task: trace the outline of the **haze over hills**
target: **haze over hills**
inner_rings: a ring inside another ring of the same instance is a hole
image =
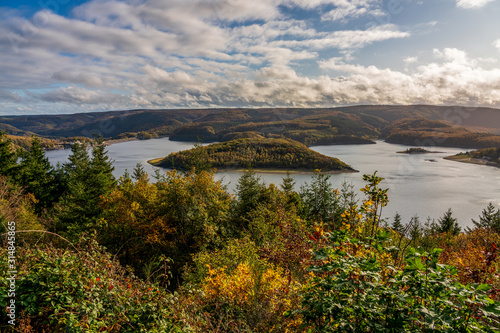
[[[160,136],[170,136],[172,140],[187,141],[195,141],[200,140],[205,142],[224,141],[240,138],[261,136],[268,137],[286,137],[300,142],[309,146],[323,144],[351,144],[370,143],[372,139],[388,138],[391,142],[418,145],[414,139],[424,140],[429,137],[435,137],[438,128],[441,134],[446,128],[447,137],[454,137],[455,141],[446,139],[449,145],[476,148],[495,146],[500,142],[496,136],[500,128],[500,109],[472,107],[419,105],[401,106],[360,105],[356,106],[329,108],[263,108],[257,109],[237,108],[233,109],[221,108],[212,109],[138,110],[99,112],[64,115],[6,116],[0,117],[0,127],[18,135],[28,135],[35,133],[41,136],[53,138],[100,135],[107,139],[132,137],[149,138]]]

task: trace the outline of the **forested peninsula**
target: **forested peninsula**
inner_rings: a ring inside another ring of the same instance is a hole
[[[499,147],[495,148],[487,148],[458,154],[444,158],[446,159],[461,162],[476,164],[486,165],[500,167],[500,148]]]
[[[192,149],[173,153],[166,157],[148,161],[152,165],[181,170],[188,170],[193,167],[197,168],[238,169],[244,169],[249,168],[271,170],[290,170],[310,172],[319,169],[325,172],[351,172],[356,171],[345,163],[336,158],[325,156],[308,148],[304,145],[291,139],[259,138],[243,138],[220,143],[211,144],[207,146],[198,146]]]

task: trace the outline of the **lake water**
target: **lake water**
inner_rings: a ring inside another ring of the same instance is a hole
[[[408,222],[416,213],[422,222],[429,216],[438,219],[450,207],[462,226],[471,226],[471,219],[477,219],[483,209],[491,202],[497,207],[500,207],[500,168],[455,162],[442,159],[443,157],[466,151],[466,149],[438,147],[431,148],[442,153],[408,155],[395,153],[404,150],[408,147],[379,141],[374,145],[348,145],[318,146],[310,148],[325,155],[337,157],[361,172],[355,173],[332,174],[330,180],[335,187],[340,187],[343,181],[351,182],[357,190],[365,186],[362,174],[371,174],[377,170],[377,175],[386,178],[380,185],[384,188],[389,188],[389,205],[383,209],[383,217],[392,219],[395,213],[399,212],[404,222]],[[167,137],[153,140],[121,142],[108,147],[109,156],[114,160],[115,176],[122,176],[126,168],[130,173],[137,163],[141,163],[149,174],[153,174],[155,167],[147,164],[147,160],[164,156],[174,152],[191,148],[193,143],[169,141]],[[216,173],[216,179],[222,179],[232,192],[242,172],[232,171],[225,171]],[[66,163],[70,150],[47,151],[47,156],[52,163]],[[284,174],[260,173],[261,178],[268,183],[281,184]],[[311,179],[310,174],[295,174],[296,189]],[[363,196],[359,191],[358,199]],[[436,162],[426,161],[430,159]]]

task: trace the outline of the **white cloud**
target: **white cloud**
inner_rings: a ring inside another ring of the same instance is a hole
[[[457,2],[457,7],[465,8],[467,9],[476,8],[480,8],[491,2],[496,1],[494,0],[456,0]]]
[[[409,32],[400,32],[395,25],[389,24],[372,27],[366,30],[348,30],[336,31],[323,35],[319,38],[302,40],[280,41],[273,42],[277,45],[292,47],[305,47],[317,50],[328,48],[347,49],[358,49],[374,43],[390,39],[405,38],[410,36]]]
[[[338,21],[344,23],[357,18],[364,16],[381,16],[385,13],[380,9],[381,2],[374,0],[340,0],[331,2],[337,7],[329,11],[322,16],[322,20]]]
[[[402,60],[407,64],[417,63],[418,61],[418,57],[408,57]]]
[[[346,93],[342,94],[344,103],[376,103],[383,104],[387,103],[404,104],[424,103],[435,104],[454,104],[491,105],[498,106],[500,98],[500,69],[485,70],[481,67],[478,60],[468,58],[464,52],[454,49],[435,50],[436,59],[444,62],[434,62],[419,66],[414,72],[409,74],[389,69],[383,69],[373,66],[365,66],[346,64],[337,60],[323,61],[319,63],[321,68],[327,69],[346,74],[343,78]]]
[[[384,41],[411,38],[419,28],[401,30],[396,24],[379,25],[368,28],[352,25],[336,31],[320,30],[320,25],[340,26],[319,19],[342,22],[368,15],[376,15],[382,4],[380,0],[134,0],[93,0],[75,9],[72,17],[66,17],[47,11],[38,12],[37,18],[24,19],[15,11],[0,14],[0,113],[39,112],[46,110],[61,112],[157,107],[260,106],[330,106],[335,104],[376,103],[463,103],[496,104],[498,100],[499,70],[482,68],[488,59],[471,59],[464,51],[453,48],[435,50],[433,63],[424,64],[425,57],[403,59],[410,69],[404,72],[376,67],[351,64],[363,48]],[[315,21],[291,15],[283,7],[304,9],[315,14]],[[317,70],[316,63],[321,70],[332,75],[308,76],[307,72]],[[493,44],[500,49],[500,39]]]
[[[494,46],[500,50],[500,39],[496,40],[493,44]]]

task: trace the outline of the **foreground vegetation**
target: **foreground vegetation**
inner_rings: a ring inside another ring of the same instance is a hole
[[[149,163],[166,168],[182,170],[190,170],[194,165],[198,170],[210,168],[225,169],[229,168],[240,169],[266,169],[312,171],[319,169],[326,172],[331,171],[355,171],[350,166],[335,158],[326,156],[309,149],[305,145],[289,139],[249,138],[202,146],[200,145],[192,149],[173,153],[164,158],[150,161]]]
[[[317,172],[310,183],[295,192],[293,178],[285,176],[281,185],[265,184],[252,172],[247,172],[239,179],[235,196],[229,193],[220,181],[214,180],[214,171],[192,169],[184,173],[174,171],[156,175],[153,183],[140,166],[117,180],[112,176],[112,164],[99,140],[89,152],[82,144],[74,144],[69,162],[57,168],[50,166],[36,138],[28,150],[16,155],[3,135],[0,139],[0,217],[4,245],[0,251],[0,270],[9,271],[7,229],[8,221],[16,221],[16,327],[9,325],[4,314],[0,323],[2,332],[425,332],[492,332],[500,330],[499,275],[500,210],[489,204],[471,230],[462,231],[450,209],[438,220],[421,223],[417,216],[405,225],[397,214],[392,221],[382,218],[382,211],[389,199],[381,177],[376,174],[363,176],[367,185],[359,192],[347,183],[339,189],[332,188],[328,175]],[[7,306],[9,282],[4,274],[0,278],[1,306]]]

